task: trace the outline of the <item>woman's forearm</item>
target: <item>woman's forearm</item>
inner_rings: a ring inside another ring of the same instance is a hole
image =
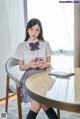
[[[51,56],[50,56],[46,58],[46,66],[47,68],[51,67]]]
[[[19,65],[19,69],[22,71],[26,71],[27,69],[31,68],[30,63],[22,65]]]
[[[46,68],[52,67],[51,66],[51,62],[46,62]]]

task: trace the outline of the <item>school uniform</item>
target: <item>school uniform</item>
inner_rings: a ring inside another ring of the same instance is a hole
[[[26,64],[29,63],[29,62],[37,57],[39,57],[43,58],[46,62],[46,58],[52,55],[53,53],[50,47],[50,43],[49,45],[48,41],[41,41],[37,39],[34,41],[34,44],[36,45],[32,46],[33,44],[31,40],[29,38],[28,41],[23,42],[18,45],[16,49],[15,53],[13,57],[20,60],[24,60],[25,65]],[[30,69],[26,70],[22,76],[20,81],[21,85],[21,94],[22,102],[26,103],[32,100],[27,94],[27,93],[25,85],[25,80],[32,75],[43,71],[46,69],[35,68],[37,69]]]

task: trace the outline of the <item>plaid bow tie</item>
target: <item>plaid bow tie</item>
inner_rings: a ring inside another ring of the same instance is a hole
[[[32,48],[29,50],[35,51],[33,50],[38,50],[39,49],[38,45],[39,47],[39,42],[38,41],[34,43],[29,43],[29,46]]]

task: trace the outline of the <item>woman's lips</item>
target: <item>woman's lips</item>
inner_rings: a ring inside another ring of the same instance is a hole
[[[34,34],[32,37],[36,37]]]

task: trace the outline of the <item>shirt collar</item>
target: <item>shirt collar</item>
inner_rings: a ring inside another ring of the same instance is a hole
[[[28,43],[31,43],[32,42],[30,38],[28,39]],[[36,38],[33,43],[37,42],[38,40],[39,42],[38,38]]]

